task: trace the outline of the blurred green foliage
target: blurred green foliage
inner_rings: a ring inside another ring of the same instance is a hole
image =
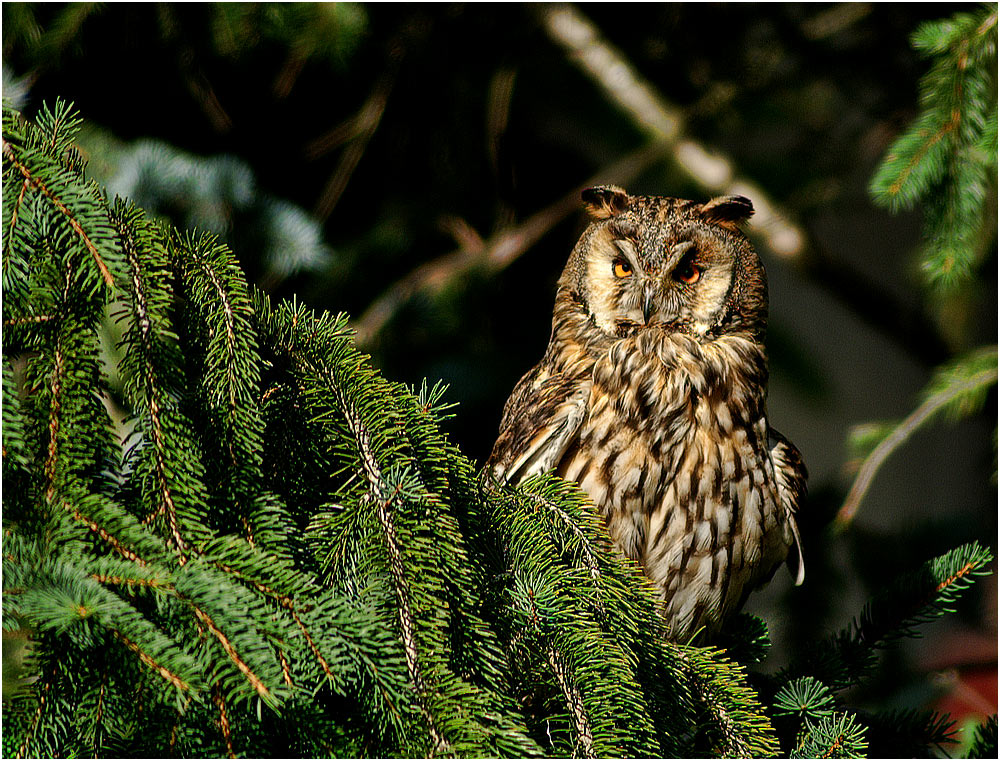
[[[974,13],[960,13],[946,20],[922,24],[912,37],[913,48],[934,61],[921,81],[920,111],[914,121],[893,144],[871,181],[871,193],[875,201],[892,209],[908,209],[920,204],[925,220],[925,241],[920,256],[927,287],[952,297],[970,289],[974,269],[996,245],[997,95],[997,7],[987,4]],[[997,382],[998,349],[995,343],[966,353],[937,368],[923,395],[922,404],[901,423],[867,424],[851,431],[850,444],[858,457],[864,456],[857,479],[837,517],[842,524],[851,520],[882,461],[917,429],[941,414],[956,421],[979,413]]]
[[[997,12],[995,5],[985,5],[975,13],[960,13],[946,19],[922,24],[912,36],[913,48],[932,63],[920,84],[920,114],[895,142],[870,184],[874,200],[893,209],[911,209],[920,203],[926,222],[921,268],[930,285],[949,292],[968,285],[975,268],[995,242],[996,214],[997,122]]]
[[[261,192],[255,180],[251,166],[241,159],[227,155],[205,158],[190,155],[162,141],[140,140],[125,146],[103,131],[91,129],[80,138],[79,145],[88,156],[98,157],[98,170],[91,169],[90,175],[106,186],[110,194],[130,199],[149,213],[184,229],[196,229],[218,235],[235,250],[254,252],[243,262],[248,274],[266,287],[272,287],[286,278],[304,271],[316,271],[330,267],[331,251],[324,242],[321,226],[305,210],[287,201]]]

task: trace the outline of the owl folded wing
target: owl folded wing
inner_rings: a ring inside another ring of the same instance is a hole
[[[796,553],[789,553],[787,562],[795,577],[795,582],[797,586],[802,584],[805,572],[801,541],[795,517],[796,512],[806,496],[807,471],[799,451],[783,436],[773,429],[768,429],[771,458],[774,466],[780,500],[793,534]]]
[[[540,365],[527,374],[519,381],[505,407],[498,439],[486,466],[496,478],[516,485],[529,477],[555,468],[571,443],[584,417],[591,386],[580,378],[547,372]]]

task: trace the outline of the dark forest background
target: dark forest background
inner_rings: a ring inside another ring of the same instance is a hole
[[[849,436],[856,425],[908,415],[935,367],[964,349],[996,341],[996,238],[971,289],[938,298],[921,285],[915,254],[923,233],[920,209],[895,215],[871,202],[868,183],[889,146],[918,110],[918,81],[927,68],[908,38],[922,21],[949,16],[964,7],[950,4],[585,4],[572,9],[572,18],[589,22],[598,42],[637,77],[678,127],[687,152],[658,143],[657,121],[629,111],[630,78],[602,89],[557,28],[559,8],[539,5],[3,4],[3,97],[29,115],[58,96],[74,102],[89,126],[81,142],[95,179],[176,225],[217,231],[231,244],[251,280],[270,294],[353,316],[361,345],[387,377],[412,383],[443,378],[458,409],[448,431],[464,452],[482,464],[493,443],[503,403],[517,379],[540,358],[548,339],[555,282],[584,222],[573,197],[593,177],[623,183],[631,192],[707,199],[722,169],[752,184],[754,204],[781,212],[785,238],[750,227],[771,278],[770,422],[800,447],[811,472],[809,503],[802,517],[807,570],[806,585],[795,589],[784,571],[749,606],[767,619],[775,644],[765,669],[780,667],[797,645],[838,627],[895,573],[975,538],[997,547],[995,390],[978,417],[924,427],[886,461],[851,523],[832,528],[853,476]],[[996,577],[977,585],[957,613],[886,653],[882,679],[858,700],[901,709],[934,706],[974,722],[996,711]]]

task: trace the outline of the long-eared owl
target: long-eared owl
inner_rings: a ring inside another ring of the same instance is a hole
[[[711,634],[743,604],[751,590],[768,580],[795,544],[791,560],[801,584],[803,570],[795,513],[805,493],[806,470],[797,449],[769,426],[766,411],[767,360],[763,343],[767,319],[767,283],[759,257],[738,226],[754,212],[749,199],[730,195],[702,203],[665,197],[633,196],[612,185],[584,190],[583,201],[592,219],[575,247],[558,282],[551,338],[543,359],[518,382],[504,408],[499,437],[486,467],[498,478],[515,484],[546,470],[578,483],[592,500],[620,551],[640,564],[660,592],[671,638],[682,642],[701,630]]]

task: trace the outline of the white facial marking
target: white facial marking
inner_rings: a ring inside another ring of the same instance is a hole
[[[732,280],[732,273],[729,269],[707,268],[703,272],[696,286],[697,290],[696,297],[692,306],[692,323],[695,330],[698,334],[703,335],[713,327],[720,313],[724,307],[724,303],[729,291]]]

